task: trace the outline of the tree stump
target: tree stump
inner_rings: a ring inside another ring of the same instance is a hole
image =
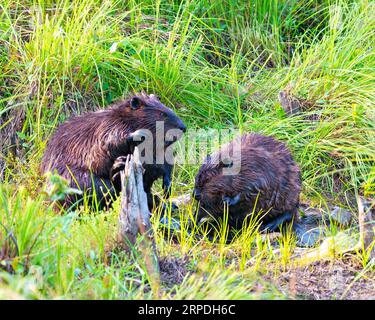
[[[151,287],[155,294],[159,295],[159,285],[160,281],[159,264],[156,252],[156,248],[152,228],[150,221],[150,213],[147,202],[147,196],[144,190],[143,183],[143,168],[139,158],[139,150],[135,146],[134,154],[127,157],[125,168],[121,173],[121,183],[122,187],[121,202],[121,208],[119,218],[119,240],[123,248],[128,252],[135,248],[137,240],[138,234],[142,235],[138,247],[142,256],[148,276]]]

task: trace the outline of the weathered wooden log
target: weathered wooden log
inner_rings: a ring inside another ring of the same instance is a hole
[[[134,161],[133,156],[130,155],[127,157],[125,169],[121,173],[121,183],[122,187],[121,200],[121,206],[119,218],[119,236],[121,244],[127,249],[129,245],[133,245],[135,244],[138,232],[138,222],[139,210],[138,199],[136,189],[136,185],[134,173]]]
[[[143,183],[143,168],[139,156],[139,150],[135,146],[134,154],[127,157],[125,168],[121,173],[121,183],[122,187],[121,202],[121,208],[119,218],[119,239],[122,247],[128,252],[136,244],[138,233],[142,237],[138,247],[144,260],[145,265],[151,286],[156,296],[159,296],[160,279],[159,264],[157,256],[152,227],[150,221],[150,213],[147,202],[147,196],[144,190]]]
[[[152,231],[150,220],[150,212],[147,203],[147,197],[143,187],[143,170],[142,165],[139,159],[139,149],[135,147],[134,156],[130,154],[127,158],[125,168],[121,173],[122,194],[121,197],[121,209],[119,218],[120,232],[119,232],[123,243],[130,242],[130,244],[134,245],[136,241],[138,233],[147,236],[148,239],[153,240]]]

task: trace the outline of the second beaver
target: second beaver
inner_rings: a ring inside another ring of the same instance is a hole
[[[223,217],[225,202],[228,206],[228,226],[235,228],[241,228],[245,219],[252,214],[260,213],[261,230],[276,231],[283,223],[293,221],[293,229],[297,232],[297,236],[305,230],[298,225],[299,215],[299,200],[301,189],[301,173],[290,152],[285,144],[269,136],[264,136],[257,134],[246,134],[236,138],[231,142],[225,145],[218,151],[209,156],[199,170],[195,181],[194,198],[199,201],[198,221],[207,216],[211,216],[216,219]],[[235,169],[237,165],[237,172],[231,172],[231,168]],[[305,238],[304,242],[312,242]]]

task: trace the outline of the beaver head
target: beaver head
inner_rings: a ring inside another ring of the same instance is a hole
[[[121,102],[114,107],[115,117],[118,120],[126,122],[127,127],[131,127],[131,131],[135,131],[141,129],[145,129],[150,130],[154,137],[155,137],[156,132],[162,129],[159,125],[162,125],[165,134],[170,130],[180,130],[181,133],[186,131],[186,126],[174,111],[164,105],[154,94],[148,95],[142,93],[133,96],[131,98]],[[178,139],[173,139],[175,140],[164,142],[167,146]]]
[[[222,152],[217,152],[209,156],[208,156],[200,168],[195,180],[195,186],[193,196],[200,204],[198,215],[198,221],[204,216],[208,214],[217,217],[223,214],[225,198],[233,194],[234,198],[238,193],[234,195],[235,189],[241,188],[237,184],[241,182],[241,178],[237,172],[230,172],[236,165],[240,164],[240,156],[236,155],[231,157],[223,156]]]
[[[249,214],[262,212],[262,223],[272,219],[283,213],[289,212],[295,215],[299,202],[299,196],[301,189],[300,169],[294,161],[290,152],[285,144],[269,136],[264,136],[257,134],[246,134],[235,139],[230,143],[224,146],[217,152],[208,157],[201,167],[196,177],[194,195],[195,199],[199,201],[200,207],[197,219],[210,215],[216,218],[222,216],[227,203],[229,207],[229,224],[238,225]],[[224,160],[231,151],[233,155],[229,157],[230,161]],[[229,167],[233,167],[232,172],[227,171]]]

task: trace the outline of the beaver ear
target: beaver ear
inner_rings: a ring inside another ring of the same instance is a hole
[[[205,164],[210,164],[211,160],[211,155],[207,155],[203,162]]]
[[[142,104],[142,100],[139,97],[135,96],[131,98],[130,105],[131,109],[134,110],[138,109]]]

